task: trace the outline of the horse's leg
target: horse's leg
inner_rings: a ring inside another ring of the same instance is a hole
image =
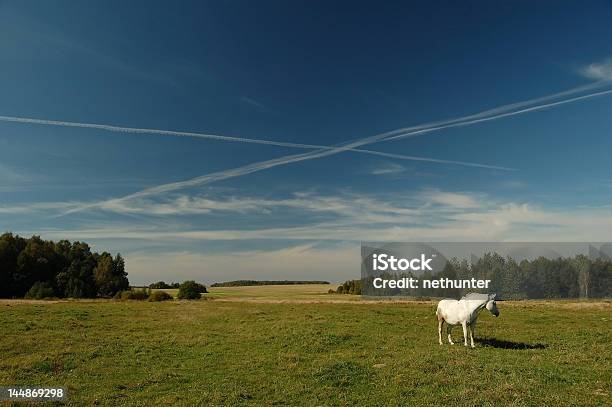
[[[454,343],[451,336],[452,325],[451,325],[447,323],[447,331],[448,341],[450,345],[454,345]]]
[[[464,336],[464,346],[468,347],[468,331],[467,323],[465,320],[463,323],[462,321],[462,325]]]
[[[476,321],[474,321],[470,324],[470,328],[471,344],[472,348],[476,347],[475,346],[474,341],[475,331]]]
[[[438,324],[439,342],[440,345],[442,345],[442,328],[444,323],[444,319],[439,319]]]

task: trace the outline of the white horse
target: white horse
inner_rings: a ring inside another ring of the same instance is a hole
[[[499,311],[496,306],[495,298],[496,294],[487,294],[469,293],[460,300],[448,299],[444,299],[439,302],[436,313],[438,321],[439,344],[442,345],[442,327],[446,321],[448,340],[449,344],[453,345],[451,334],[452,326],[461,324],[463,328],[464,338],[464,345],[468,347],[468,326],[470,331],[471,347],[474,348],[474,333],[477,318],[480,312],[485,308],[491,312],[495,317],[499,317]]]

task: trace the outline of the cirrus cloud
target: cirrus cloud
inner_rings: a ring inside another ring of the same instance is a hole
[[[592,79],[604,81],[612,81],[612,58],[607,58],[606,60],[599,62],[590,64],[587,66],[582,68],[581,72],[583,76]]]

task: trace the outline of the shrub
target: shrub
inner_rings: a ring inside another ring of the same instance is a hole
[[[204,284],[196,283],[196,285],[198,292],[203,293],[208,293],[206,286]]]
[[[347,280],[341,285],[337,287],[336,293],[341,294],[346,294],[361,295],[362,291],[361,282],[361,280]]]
[[[335,294],[336,293],[333,289],[329,289],[328,292],[328,294]]]
[[[149,296],[148,290],[144,289],[139,289],[137,290],[128,290],[121,292],[121,294],[120,298],[123,300],[147,300]]]
[[[53,287],[49,283],[43,282],[35,282],[26,294],[24,298],[35,299],[40,299],[54,297],[55,293]]]
[[[201,299],[201,289],[202,285],[197,283],[191,280],[183,282],[180,286],[177,297],[180,299]]]
[[[173,298],[171,295],[164,291],[153,291],[155,292],[151,292],[149,296],[148,301],[154,302],[161,301],[172,300]]]

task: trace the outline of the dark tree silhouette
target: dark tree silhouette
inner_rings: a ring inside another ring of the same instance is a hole
[[[111,297],[119,291],[129,288],[124,260],[118,253],[114,260],[109,253],[92,253],[90,247],[84,242],[71,242],[64,240],[58,242],[46,241],[37,236],[26,239],[10,233],[6,233],[0,236],[0,298],[20,298],[29,293],[30,298],[38,298],[51,296],[60,297]]]

